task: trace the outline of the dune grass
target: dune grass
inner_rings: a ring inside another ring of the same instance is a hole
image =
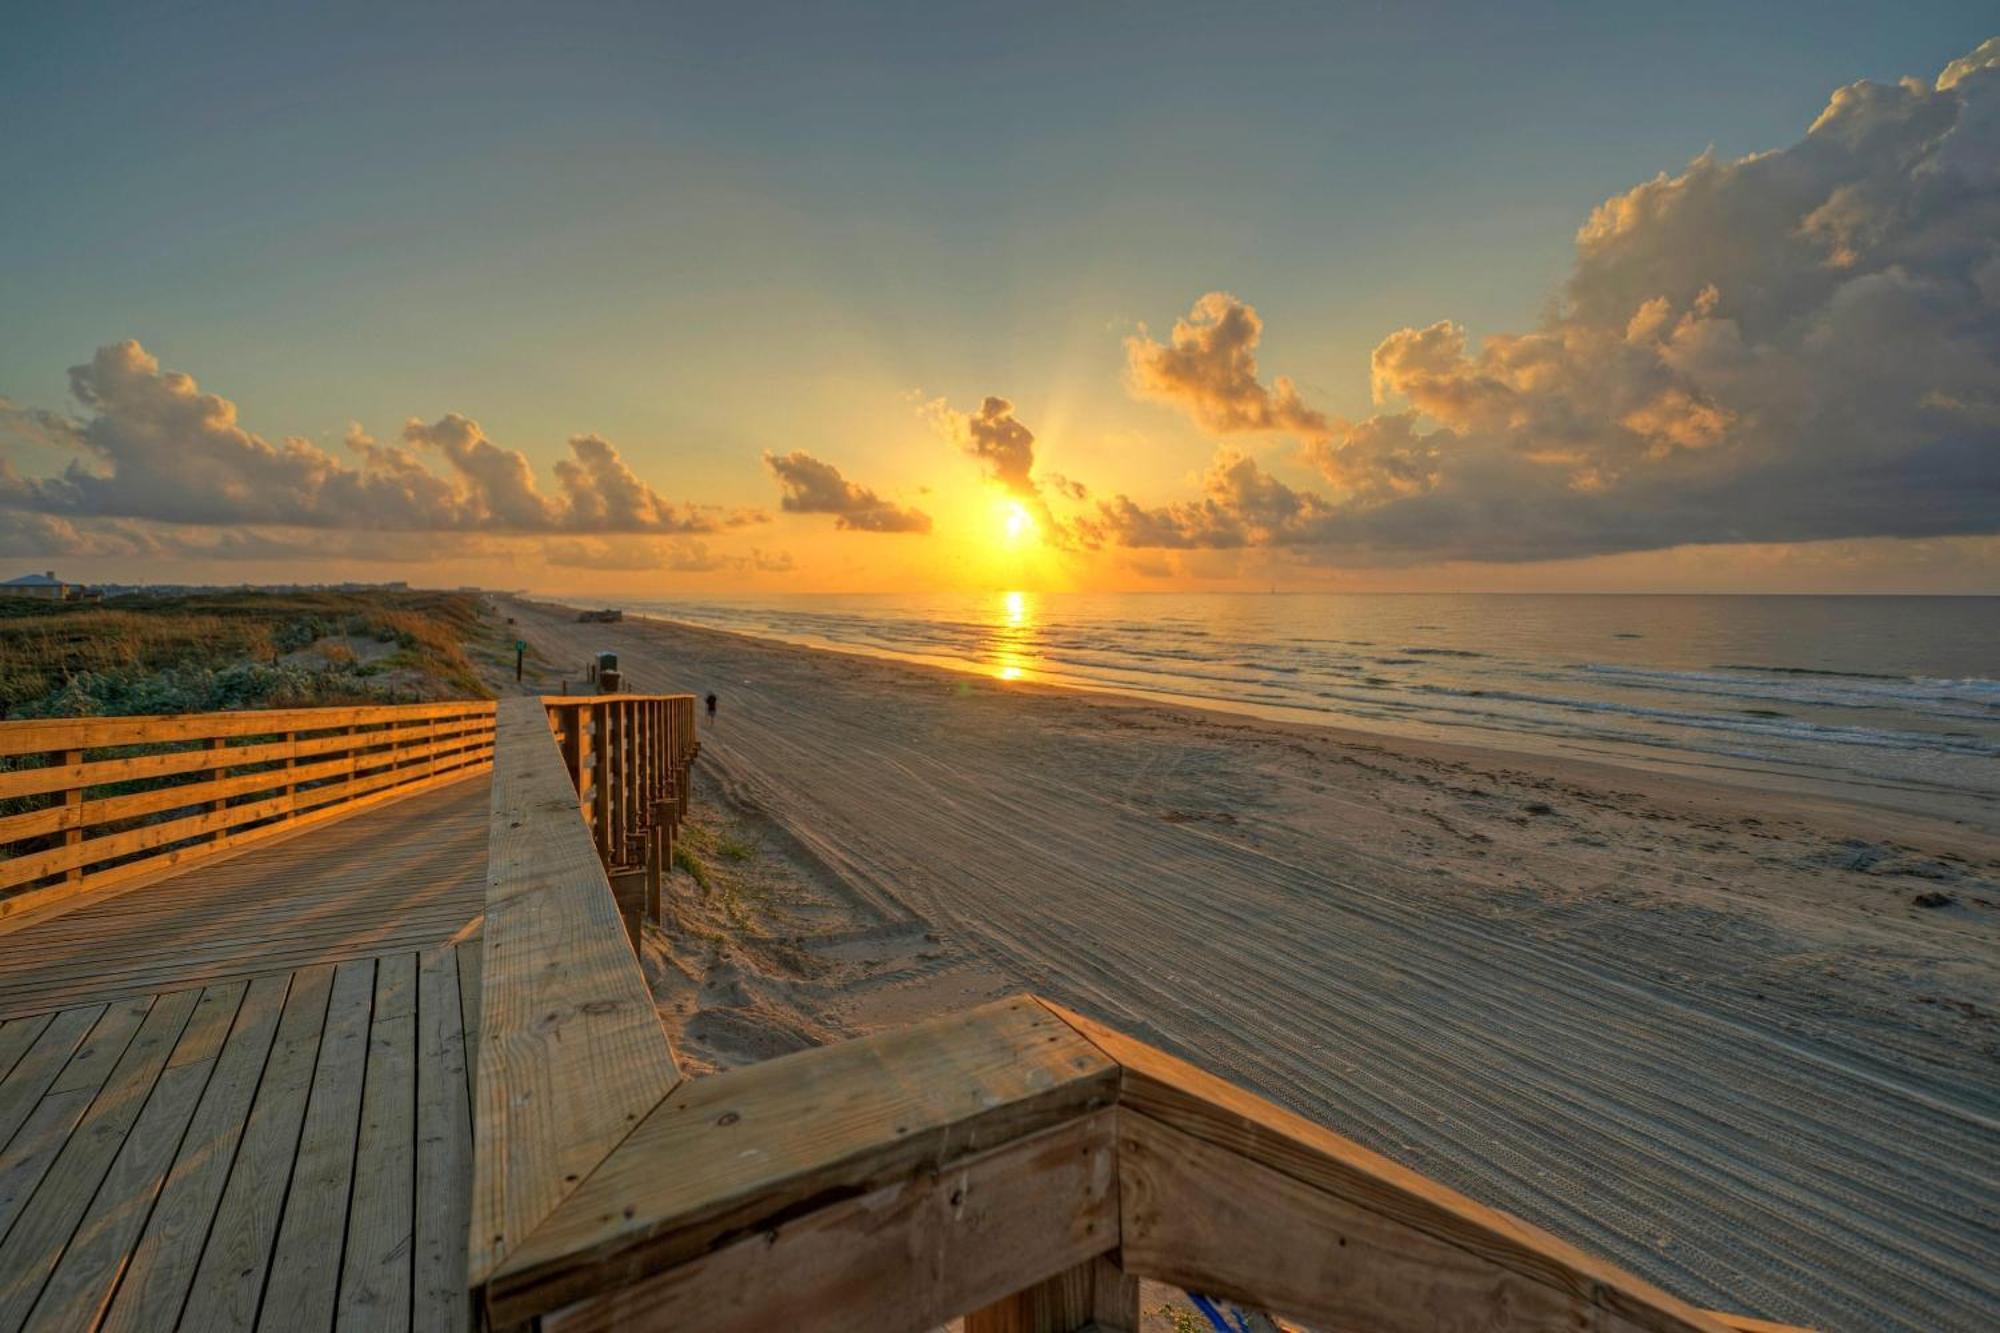
[[[125,597],[101,604],[0,601],[0,708],[11,717],[173,712],[248,706],[284,706],[490,697],[466,651],[468,643],[490,635],[474,595],[448,592],[279,592],[242,591],[170,597]],[[361,640],[394,647],[363,662],[351,644]]]

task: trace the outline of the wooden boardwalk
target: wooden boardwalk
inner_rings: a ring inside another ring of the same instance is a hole
[[[489,783],[482,774],[213,862],[0,936],[0,1332],[22,1328],[463,1328],[467,1321],[465,1243],[471,1170],[471,1051],[476,1049]]]

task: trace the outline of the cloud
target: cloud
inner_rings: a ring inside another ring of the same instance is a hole
[[[687,573],[742,572],[746,571],[777,572],[790,571],[795,565],[788,552],[769,554],[755,548],[746,556],[717,551],[700,538],[682,536],[664,537],[622,535],[603,538],[554,539],[545,544],[544,559],[551,566],[605,572],[640,572],[663,571]]]
[[[1035,460],[1035,434],[1014,415],[1014,405],[1006,398],[987,396],[976,410],[963,413],[953,411],[942,398],[925,404],[924,412],[938,433],[981,463],[989,477],[1018,498],[1040,500],[1040,492],[1032,476]]]
[[[1574,265],[1555,311],[1536,328],[1471,342],[1450,320],[1395,331],[1378,344],[1369,363],[1378,413],[1358,423],[1317,418],[1282,381],[1264,389],[1250,357],[1262,327],[1249,306],[1212,293],[1165,346],[1131,340],[1135,388],[1179,404],[1217,434],[1283,428],[1306,437],[1301,456],[1331,488],[1276,505],[1255,464],[1228,455],[1207,478],[1200,500],[1150,510],[1118,495],[1093,517],[1102,541],[1223,548],[1247,543],[1300,547],[1316,560],[1357,564],[1559,558],[1690,544],[1945,536],[2000,531],[2000,38],[1950,65],[1935,82],[1858,83],[1838,91],[1798,144],[1726,163],[1708,154],[1604,202],[1578,230]]]
[[[68,517],[0,508],[0,556],[41,559],[114,558],[154,561],[203,560],[254,562],[342,560],[389,564],[455,559],[511,559],[514,554],[505,539],[475,533],[371,532],[275,527],[204,527],[118,518],[72,519]]]
[[[1218,434],[1283,431],[1311,437],[1326,433],[1329,423],[1321,413],[1305,406],[1291,380],[1279,376],[1269,388],[1260,381],[1256,355],[1264,324],[1253,307],[1226,293],[1214,290],[1198,298],[1188,316],[1175,322],[1169,344],[1155,343],[1144,330],[1125,340],[1130,386],[1136,394],[1171,404],[1189,413],[1203,427]]]
[[[1087,545],[1179,549],[1226,549],[1310,542],[1335,510],[1317,494],[1288,487],[1248,457],[1226,449],[1218,454],[1204,477],[1200,498],[1148,510],[1122,495],[1100,503],[1094,516],[1077,519],[1078,536]]]
[[[76,420],[11,408],[0,416],[0,429],[13,439],[43,443],[59,440],[81,456],[53,476],[26,478],[11,466],[0,468],[0,507],[74,519],[127,518],[178,524],[282,526],[376,531],[525,533],[594,532],[708,533],[758,520],[758,515],[668,503],[635,475],[609,443],[591,434],[569,440],[570,457],[556,464],[558,494],[541,493],[526,455],[494,445],[475,421],[453,412],[431,423],[411,420],[396,444],[384,445],[352,427],[346,441],[352,464],[306,440],[289,438],[276,445],[240,426],[235,403],[201,388],[185,373],[165,370],[138,342],[129,340],[100,348],[90,362],[70,369],[70,390],[86,415]],[[428,454],[445,462],[442,473],[425,463]]]
[[[798,449],[781,456],[768,451],[763,454],[764,464],[778,482],[781,492],[780,508],[785,512],[835,515],[837,528],[886,533],[928,533],[933,525],[928,515],[913,508],[904,508],[843,477],[836,467]]]

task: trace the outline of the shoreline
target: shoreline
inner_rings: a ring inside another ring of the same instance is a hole
[[[1001,680],[990,670],[940,657],[930,658],[856,645],[812,642],[703,625],[647,611],[626,612],[626,622],[656,625],[693,636],[710,636],[751,646],[789,649],[964,678],[1017,693],[1093,699],[1109,705],[1190,714],[1221,727],[1240,725],[1331,737],[1346,745],[1476,765],[1502,765],[1559,781],[1587,775],[1603,785],[1653,786],[1691,802],[1738,804],[1746,797],[1802,815],[1831,806],[1847,808],[1879,836],[1891,836],[1912,821],[1965,832],[1989,855],[2000,855],[2000,826],[1957,815],[1915,810],[1852,792],[1792,788],[1776,791],[1758,785],[1774,772],[1746,765],[1719,777],[1663,765],[1659,767],[1591,754],[1511,748],[1496,742],[1425,737],[1373,729],[1361,723],[1282,716],[1282,707],[1197,699],[1166,692],[1148,695],[1095,684],[1023,679]],[[582,610],[569,604],[530,599],[527,604]]]
[[[649,937],[647,960],[664,1023],[707,1067],[726,1067],[1030,989],[1131,1032],[1469,1194],[1602,1252],[1689,1299],[1830,1329],[1977,1327],[2000,1308],[2000,1237],[1992,1228],[1993,1185],[1979,1170],[2000,1125],[2000,839],[1965,825],[1819,796],[1780,795],[1603,764],[1389,736],[969,674],[649,618],[584,625],[566,607],[507,603],[542,661],[580,665],[597,648],[618,651],[629,689],[719,693],[719,719],[703,722],[697,802],[713,809],[707,886],[676,872],[671,929]]]
[[[1901,782],[1860,772],[1814,767],[1797,760],[1688,749],[1649,741],[1642,736],[1586,738],[1522,728],[1426,720],[1362,718],[1340,708],[1208,696],[1126,682],[1099,682],[1043,668],[1026,668],[1039,678],[1002,676],[992,665],[952,656],[830,640],[821,636],[766,633],[701,624],[656,611],[634,610],[627,615],[693,632],[710,633],[881,662],[891,662],[1003,683],[1010,688],[1056,690],[1256,720],[1263,723],[1329,730],[1401,745],[1453,747],[1563,765],[1580,764],[1695,783],[1714,782],[1764,793],[1775,787],[1803,799],[1848,802],[1904,817],[1943,818],[1968,828],[2000,837],[2000,794],[1914,778]]]

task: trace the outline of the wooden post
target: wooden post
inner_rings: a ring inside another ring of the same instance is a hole
[[[652,807],[652,826],[649,837],[652,874],[650,882],[649,913],[656,924],[664,924],[663,907],[663,889],[672,864],[673,831],[667,801],[656,800]]]
[[[79,783],[64,789],[63,800],[68,817],[73,821],[80,821],[85,788]],[[51,753],[50,762],[67,767],[83,763],[84,750],[73,749]],[[69,847],[81,844],[84,834],[80,822],[73,822],[64,830],[63,845]],[[81,864],[70,868],[65,875],[66,882],[74,883],[82,879],[84,871]]]
[[[607,712],[612,722],[611,767],[613,821],[609,864],[627,864],[629,859],[626,845],[630,828],[629,785],[630,771],[629,754],[630,731],[628,708],[621,700],[608,705]]]
[[[219,755],[226,747],[226,738],[218,736],[210,738],[207,748]],[[226,776],[227,768],[219,763],[207,771],[210,780],[219,782]],[[227,798],[216,798],[210,802],[210,811],[221,812],[227,808]],[[209,841],[220,842],[227,837],[228,829],[219,827],[210,836]]]
[[[568,708],[556,709],[556,715],[561,718],[561,730],[559,734],[560,751],[572,785],[576,789],[580,803],[584,792],[584,776],[582,766],[583,750],[581,730],[576,710]]]
[[[662,882],[664,871],[664,829],[656,822],[647,829],[645,836],[646,856],[646,893],[645,916],[657,925],[663,924],[662,907]]]
[[[964,1333],[1065,1333],[1090,1328],[1119,1333],[1134,1333],[1140,1327],[1139,1283],[1124,1273],[1110,1255],[1087,1261],[965,1316]]]
[[[594,831],[597,850],[601,863],[608,867],[611,863],[611,827],[610,754],[608,708],[592,703],[590,710],[594,734],[592,738]]]

